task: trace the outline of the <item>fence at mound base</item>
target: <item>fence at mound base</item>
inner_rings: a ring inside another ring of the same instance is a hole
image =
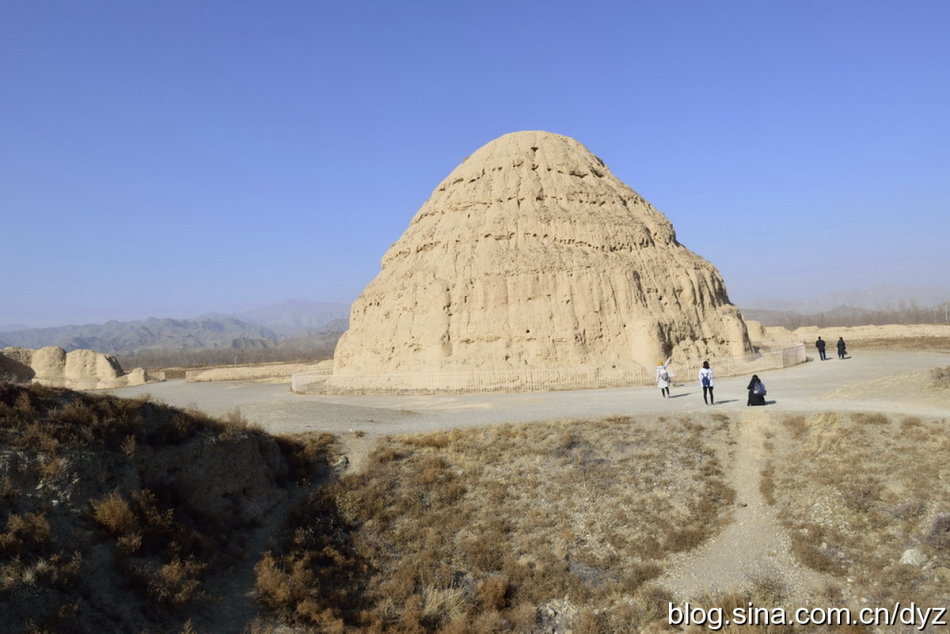
[[[315,365],[311,363],[304,364],[280,363],[273,364],[231,367],[227,366],[197,370],[189,370],[185,372],[185,381],[190,382],[204,382],[254,380],[291,377],[294,373],[311,371]]]
[[[582,368],[572,368],[414,373],[375,375],[318,375],[294,377],[294,391],[306,392],[309,386],[332,393],[380,393],[393,394],[515,392],[623,387],[649,385],[655,382],[654,368]],[[748,374],[791,366],[805,361],[804,344],[794,347],[762,353],[751,353],[742,357],[709,359],[717,377]],[[675,383],[688,383],[696,380],[702,361],[685,363],[671,362],[670,368]]]

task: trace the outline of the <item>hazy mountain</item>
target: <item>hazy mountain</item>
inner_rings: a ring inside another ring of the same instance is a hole
[[[46,346],[58,346],[68,351],[76,349],[90,349],[105,353],[116,354],[151,348],[177,349],[247,347],[253,341],[276,342],[278,338],[274,332],[264,327],[229,317],[183,319],[157,318],[128,322],[110,321],[104,324],[73,325],[49,328],[29,329],[4,333],[2,338],[7,344],[32,348],[40,348]]]
[[[317,302],[298,300],[292,300],[231,314],[230,316],[243,321],[261,325],[282,336],[295,337],[318,333],[331,322],[349,319],[350,304],[327,302]],[[345,324],[341,330],[346,329]]]
[[[774,311],[792,311],[802,313],[813,313],[829,311],[841,307],[852,309],[881,310],[897,310],[914,306],[923,308],[936,306],[950,300],[950,288],[942,287],[924,287],[898,286],[882,284],[871,288],[824,293],[810,298],[757,298],[740,302],[744,315],[750,309]]]

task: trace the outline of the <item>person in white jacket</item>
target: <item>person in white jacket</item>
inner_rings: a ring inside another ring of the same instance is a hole
[[[666,361],[659,364],[656,369],[656,383],[661,393],[661,397],[669,398],[669,388],[671,381],[671,375],[667,368],[671,360],[670,356]]]
[[[704,403],[708,404],[714,404],[713,389],[714,385],[713,378],[713,370],[711,369],[708,361],[704,361],[703,365],[698,374],[699,381],[702,386],[703,392]]]

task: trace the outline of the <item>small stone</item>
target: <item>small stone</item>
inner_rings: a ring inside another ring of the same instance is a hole
[[[917,548],[912,548],[904,551],[899,562],[902,564],[917,566],[923,566],[927,560],[926,556]]]

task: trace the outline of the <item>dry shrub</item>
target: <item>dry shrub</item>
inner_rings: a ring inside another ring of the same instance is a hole
[[[913,416],[905,417],[901,422],[901,427],[902,431],[906,432],[910,430],[919,428],[924,427],[923,421],[919,417]]]
[[[945,559],[950,557],[950,513],[946,513],[937,516],[929,529],[925,538],[926,543],[931,546],[937,555]]]
[[[181,607],[187,604],[197,597],[201,584],[198,578],[207,565],[190,558],[185,560],[176,557],[168,563],[157,567],[150,565],[141,565],[136,567],[139,578],[145,580],[148,594],[152,598],[162,603],[175,607]]]
[[[149,598],[171,607],[180,608],[201,596],[202,578],[204,573],[219,551],[213,539],[205,535],[196,525],[194,519],[183,510],[180,517],[176,517],[173,498],[149,489],[140,489],[133,492],[126,498],[116,490],[91,503],[93,518],[104,531],[114,537],[118,570]]]
[[[811,534],[795,532],[791,536],[791,550],[800,563],[816,571],[839,576],[844,574],[845,570],[842,563],[820,546],[821,542],[821,528],[813,527]]]
[[[859,413],[861,412],[850,415],[853,422],[859,425],[887,425],[890,421],[886,415],[879,413]]]
[[[508,579],[500,575],[493,575],[479,581],[477,585],[475,594],[477,602],[483,609],[498,610],[507,607],[509,598],[509,593],[510,589]]]
[[[405,440],[406,444],[414,447],[423,448],[443,448],[447,446],[452,438],[450,432],[440,431],[408,437]]]
[[[50,537],[50,524],[42,513],[31,513],[21,514],[12,513],[7,516],[6,531],[0,534],[0,555],[7,556],[13,554],[23,555],[30,551],[34,546],[46,543]]]
[[[862,513],[868,512],[880,499],[882,488],[881,482],[868,478],[861,478],[861,479],[843,484],[840,490],[842,500],[849,509]]]
[[[939,389],[950,389],[950,366],[945,366],[947,367],[934,368],[930,370],[931,382],[932,387]]]
[[[95,521],[108,532],[113,535],[122,536],[129,532],[136,525],[136,518],[129,504],[118,491],[114,490],[104,497],[91,502]]]
[[[136,448],[136,440],[134,434],[129,434],[120,446],[120,451],[125,458],[130,460],[134,457]]]
[[[804,433],[806,429],[806,421],[804,416],[786,416],[782,421],[782,423],[788,431],[792,434],[794,438],[799,439]]]
[[[142,535],[138,532],[123,534],[117,539],[117,546],[120,553],[126,556],[130,556],[138,553],[142,546]]]
[[[296,482],[304,481],[315,476],[323,475],[328,464],[335,459],[339,451],[337,440],[334,435],[323,432],[277,436],[273,437],[288,463],[291,478]]]
[[[358,621],[362,598],[362,578],[367,568],[359,558],[350,539],[352,528],[338,513],[335,499],[325,490],[317,490],[293,514],[288,525],[298,527],[289,539],[287,552],[283,554],[267,551],[255,568],[255,592],[260,602],[285,620],[331,630],[341,628],[344,617],[350,621]]]

